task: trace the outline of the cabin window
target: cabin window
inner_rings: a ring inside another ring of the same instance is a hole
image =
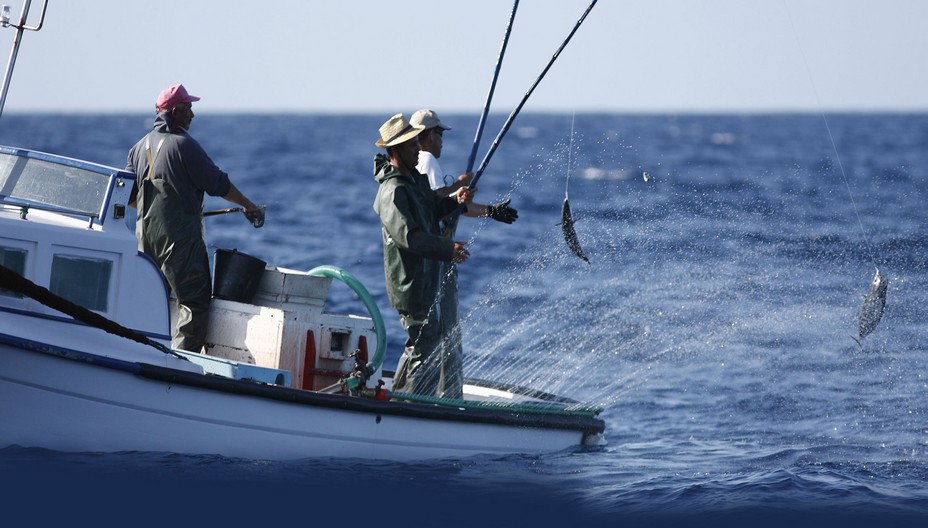
[[[15,204],[40,204],[69,213],[95,217],[101,213],[109,185],[110,175],[59,163],[0,153],[0,198],[5,202]]]
[[[0,247],[0,264],[21,275],[24,275],[26,258],[26,250],[4,247]],[[0,295],[17,298],[23,298],[22,294],[0,287]]]
[[[106,312],[108,305],[109,287],[113,264],[110,260],[64,255],[54,255],[51,272],[50,291],[72,302],[88,309]]]

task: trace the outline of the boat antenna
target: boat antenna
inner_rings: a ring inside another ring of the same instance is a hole
[[[38,25],[34,26],[27,26],[26,22],[31,4],[31,0],[24,0],[23,6],[18,24],[10,24],[10,7],[7,5],[0,6],[0,27],[14,27],[16,31],[6,71],[0,91],[0,117],[2,115],[15,62],[17,57],[22,36],[25,30],[38,31],[43,27],[48,0],[44,0],[41,16]]]

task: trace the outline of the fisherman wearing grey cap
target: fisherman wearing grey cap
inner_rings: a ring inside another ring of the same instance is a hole
[[[444,175],[437,160],[441,156],[444,132],[453,129],[441,121],[435,112],[429,109],[420,109],[413,114],[409,121],[411,125],[423,127],[418,137],[420,150],[417,166],[417,170],[428,177],[430,186],[440,196],[446,196],[469,184],[473,175],[469,173],[462,173],[453,182],[449,183],[451,176]],[[518,217],[517,211],[508,205],[512,201],[508,199],[497,204],[486,204],[471,202],[462,214],[468,217],[484,217],[508,224],[513,223]]]
[[[441,333],[438,352],[441,359],[440,385],[446,398],[463,399],[463,346],[458,314],[457,268],[454,262],[439,262],[440,272],[439,300]],[[428,177],[431,189],[439,196],[445,196],[469,185],[473,174],[463,173],[450,183],[445,183],[452,177],[444,175],[438,162],[443,146],[443,134],[452,128],[443,123],[432,109],[421,109],[412,114],[410,125],[423,127],[419,135],[418,172]],[[474,202],[468,205],[462,214],[468,217],[486,217],[509,224],[518,219],[517,211],[509,206],[510,200],[498,204],[490,205]],[[443,224],[442,232],[453,237],[453,233],[446,233],[448,225]]]

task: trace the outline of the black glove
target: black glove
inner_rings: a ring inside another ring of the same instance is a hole
[[[509,206],[511,199],[507,199],[506,201],[496,204],[491,204],[487,206],[488,210],[487,216],[491,219],[509,224],[513,223],[518,217],[517,210]]]

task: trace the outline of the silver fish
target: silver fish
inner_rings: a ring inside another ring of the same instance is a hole
[[[584,254],[582,249],[580,246],[574,227],[574,222],[572,218],[571,211],[568,198],[565,193],[565,199],[562,208],[562,218],[561,225],[565,240],[572,251],[580,258],[589,264],[588,258]]]
[[[888,280],[883,277],[878,268],[877,268],[867,293],[865,297],[858,316],[859,337],[852,337],[862,350],[861,340],[875,330],[882,317],[885,308],[888,284]]]

